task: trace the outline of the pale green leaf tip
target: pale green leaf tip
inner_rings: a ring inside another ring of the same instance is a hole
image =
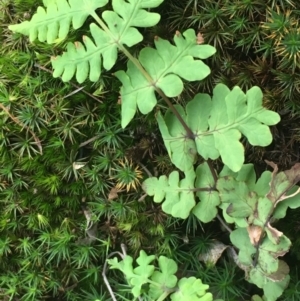
[[[123,118],[122,117],[121,125],[122,129],[125,129],[130,122],[130,120],[126,120]]]

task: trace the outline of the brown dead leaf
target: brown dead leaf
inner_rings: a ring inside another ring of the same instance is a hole
[[[209,250],[208,248],[207,252],[206,252],[199,255],[199,260],[204,262],[206,265],[215,266],[216,263],[221,256],[224,251],[228,246],[219,241],[215,240],[210,244]]]
[[[202,34],[199,32],[198,31],[196,42],[199,46],[200,45],[204,43],[204,39]]]
[[[273,162],[267,161],[268,160],[264,161],[273,168],[272,176],[270,184],[270,189],[267,195],[267,198],[272,201],[273,205],[274,203],[274,209],[278,203],[283,200],[289,197],[287,194],[290,189],[294,186],[300,181],[300,163],[296,163],[291,169],[281,172],[278,173],[278,169],[277,165]]]
[[[265,275],[269,278],[268,279],[274,282],[278,282],[283,280],[289,273],[290,270],[289,267],[284,261],[280,260],[279,262],[278,269],[277,271],[271,274]]]
[[[118,194],[119,190],[115,187],[113,187],[110,191],[108,195],[108,200],[112,200],[118,198]]]
[[[280,240],[280,238],[283,234],[283,233],[272,227],[269,222],[267,224],[266,231],[270,240],[274,243],[277,244],[279,244]]]
[[[87,163],[88,162],[73,162],[73,168],[74,170],[78,170],[84,167]]]
[[[261,227],[255,225],[251,225],[247,227],[247,229],[251,243],[253,246],[257,246],[258,242],[259,243],[263,230]]]
[[[287,177],[288,181],[294,184],[294,185],[298,183],[300,180],[300,163],[296,163],[290,170],[284,171],[284,172]]]

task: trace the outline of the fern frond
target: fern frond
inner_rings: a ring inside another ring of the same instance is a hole
[[[82,1],[74,0],[56,0],[48,3],[46,9],[40,6],[30,21],[25,21],[19,24],[10,25],[9,29],[16,32],[29,36],[30,41],[32,42],[37,39],[42,42],[47,41],[47,43],[51,44],[57,39],[64,39],[69,32],[71,22],[74,29],[80,28],[84,23],[88,16],[93,14],[95,10],[106,5],[109,0],[80,0]]]
[[[103,66],[106,70],[110,70],[114,65],[117,59],[118,49],[126,51],[123,45],[130,47],[142,41],[143,37],[139,31],[133,26],[140,27],[150,27],[156,25],[160,19],[160,14],[148,12],[143,8],[150,8],[158,6],[164,0],[131,0],[127,2],[123,0],[113,0],[112,4],[114,11],[104,11],[102,17],[105,23],[94,13],[92,15],[102,27],[102,30],[94,23],[90,24],[90,31],[94,41],[86,36],[83,37],[84,47],[81,42],[69,43],[67,47],[67,51],[61,56],[56,57],[52,59],[52,63],[54,70],[53,76],[56,77],[62,76],[62,81],[68,81],[73,77],[76,71],[76,79],[81,84],[88,76],[91,81],[97,81],[101,73],[101,55],[103,58]]]
[[[245,95],[239,87],[234,87],[231,92],[229,88],[222,84],[218,84],[214,90],[212,99],[208,94],[197,94],[193,100],[188,103],[185,114],[183,107],[176,105],[176,109],[193,132],[195,136],[195,141],[187,139],[182,126],[171,111],[167,111],[164,117],[159,113],[157,117],[158,124],[171,160],[176,167],[183,171],[189,170],[193,166],[195,155],[197,152],[206,160],[210,158],[214,160],[221,156],[223,163],[234,171],[238,171],[242,167],[244,160],[244,149],[240,142],[241,134],[247,137],[249,141],[252,145],[263,146],[269,145],[272,141],[272,136],[268,126],[279,123],[280,118],[277,113],[269,111],[262,107],[262,91],[257,87],[252,87]]]

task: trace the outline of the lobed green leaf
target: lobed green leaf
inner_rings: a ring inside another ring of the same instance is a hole
[[[255,192],[256,182],[256,173],[253,164],[244,164],[240,170],[238,172],[234,172],[225,165],[219,175],[220,178],[227,176],[231,176],[239,182],[245,182],[250,191],[254,190]]]
[[[238,181],[231,176],[226,175],[218,179],[217,183],[217,187],[222,204],[220,207],[223,209],[223,213],[224,217],[227,222],[231,223],[235,222],[239,227],[247,227],[249,223],[246,218],[253,216],[256,211],[257,201],[258,203],[258,197],[256,193],[252,191],[250,191],[248,185],[243,181]],[[243,174],[236,173],[235,175],[241,179],[248,173]],[[252,188],[254,184],[252,181],[248,182],[251,184]],[[224,175],[224,171],[222,174]]]
[[[155,268],[150,264],[155,258],[154,254],[149,256],[141,249],[139,257],[135,260],[138,264],[137,268],[133,268],[133,258],[127,255],[124,259],[119,262],[117,258],[109,259],[107,260],[109,264],[112,269],[118,269],[123,272],[129,284],[132,285],[132,294],[136,297],[141,296],[142,285],[148,282],[149,278],[153,273]]]
[[[174,45],[167,41],[160,38],[155,39],[155,43],[156,49],[148,47],[142,49],[139,55],[139,61],[143,67],[150,76],[151,80],[140,76],[140,71],[132,62],[128,62],[128,68],[127,72],[121,71],[115,73],[122,83],[121,93],[122,103],[122,127],[126,127],[136,112],[137,107],[144,115],[153,109],[157,102],[157,100],[154,92],[158,89],[162,90],[167,97],[175,97],[181,94],[183,90],[183,83],[181,78],[190,81],[202,80],[210,74],[210,69],[202,60],[214,54],[216,49],[209,45],[198,45],[196,35],[194,29],[189,29],[181,35],[178,31],[174,37]]]
[[[210,287],[207,285],[203,284],[201,280],[194,277],[191,277],[187,278],[181,278],[178,283],[178,290],[174,293],[171,296],[171,300],[174,301],[212,301],[213,297],[211,293],[207,293],[206,290]]]
[[[153,273],[155,269],[156,268],[152,265],[149,264],[155,259],[155,255],[150,255],[148,256],[145,251],[141,250],[139,256],[136,260],[139,266],[137,267],[133,270],[135,275],[135,276],[131,278],[129,282],[133,286],[132,290],[133,296],[137,297],[141,295],[142,285],[148,282],[148,281],[150,277]]]
[[[155,271],[151,277],[151,280],[156,283],[150,283],[149,296],[152,300],[156,300],[165,292],[175,287],[177,283],[177,276],[176,278],[175,274],[177,271],[177,265],[175,261],[164,256],[160,256],[158,260],[160,271]]]
[[[291,241],[285,236],[281,236],[278,244],[274,244],[269,238],[265,238],[261,245],[259,247],[258,265],[259,265],[261,270],[266,274],[271,274],[277,272],[277,271],[279,267],[279,262],[278,257],[281,256],[285,255],[288,251],[291,245]]]
[[[178,171],[174,171],[170,174],[168,179],[165,175],[158,178],[154,177],[149,178],[144,181],[142,186],[144,191],[150,196],[154,196],[154,202],[159,203],[163,202],[162,207],[163,211],[175,217],[181,218],[183,219],[187,218],[190,212],[195,205],[194,187],[195,174],[193,168],[185,173],[185,178],[179,181],[179,175]],[[163,203],[164,198],[165,200]]]
[[[132,279],[130,278],[134,277],[133,266],[133,258],[130,256],[126,256],[123,260],[119,261],[118,258],[108,259],[107,261],[110,266],[111,269],[117,269],[121,271],[123,273],[127,280]]]
[[[181,113],[184,119],[193,132],[195,137],[195,146],[191,142],[189,148],[194,154],[195,150],[206,160],[211,159],[216,160],[220,155],[222,160],[232,171],[237,172],[242,168],[244,160],[244,148],[240,141],[241,135],[246,136],[252,145],[266,146],[271,143],[272,137],[269,126],[278,123],[280,119],[279,115],[262,107],[262,95],[261,90],[257,87],[251,88],[245,95],[239,87],[235,87],[230,91],[224,84],[218,84],[214,90],[212,99],[206,94],[198,94],[186,105],[186,113]],[[182,129],[173,131],[174,123],[169,116],[170,112],[165,115],[164,122],[161,117],[158,120],[160,127],[164,129],[163,136],[173,163],[176,152],[175,147],[178,143],[187,144],[186,132]],[[184,166],[176,166],[181,169]],[[180,111],[184,111],[181,107]],[[186,165],[185,168],[190,168]]]
[[[258,268],[255,268],[250,271],[249,280],[251,282],[258,286],[258,287],[263,289],[264,293],[265,296],[268,301],[276,301],[282,294],[284,290],[287,286],[289,282],[290,278],[291,277],[285,273],[287,272],[284,271],[280,273],[283,277],[283,279],[279,281],[275,281],[269,278],[263,271]]]
[[[206,223],[211,221],[215,218],[218,213],[217,207],[220,203],[220,199],[219,194],[214,188],[215,184],[214,179],[207,163],[203,163],[197,167],[196,171],[196,175],[195,188],[207,188],[207,191],[200,191],[195,194],[200,198],[200,202],[194,207],[192,211],[195,216],[201,221]]]
[[[253,256],[256,252],[256,248],[251,244],[249,236],[246,228],[238,228],[236,229],[230,233],[230,239],[234,246],[236,246],[239,250],[239,259],[242,264],[252,266],[253,262]]]

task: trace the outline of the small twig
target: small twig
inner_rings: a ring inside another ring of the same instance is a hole
[[[104,281],[111,296],[113,301],[117,301],[117,300],[111,287],[106,275],[107,269],[107,259],[115,255],[119,255],[123,260],[127,255],[126,249],[126,245],[122,243],[121,245],[122,253],[117,251],[115,252],[110,253],[107,257],[103,268],[102,276]],[[137,298],[141,301],[143,300],[139,297]]]
[[[122,253],[118,251],[117,251],[110,253],[107,257],[103,268],[102,275],[104,281],[111,296],[113,300],[113,301],[117,301],[117,300],[111,287],[108,280],[106,275],[107,269],[107,264],[108,266],[107,259],[115,255],[119,255],[123,260],[127,255],[126,248],[125,244],[121,244]]]
[[[230,233],[232,232],[232,230],[225,222],[218,213],[216,217],[217,217],[217,218],[225,229]]]
[[[149,195],[146,193],[142,195],[138,200],[138,202],[141,202]]]
[[[206,161],[209,167],[211,173],[214,179],[215,185],[216,185],[218,178],[218,177],[214,168],[213,169],[212,161],[209,159]]]
[[[255,268],[258,262],[259,254],[260,249],[259,251],[259,249],[264,239],[264,235],[265,233],[264,230],[261,234],[261,235],[258,242],[257,243],[255,247],[256,249],[255,257],[253,261],[253,265]]]
[[[96,140],[99,136],[98,134],[97,136],[95,136],[91,138],[86,141],[81,143],[79,146],[79,148],[80,148]]]
[[[122,248],[123,256],[122,258],[123,260],[125,256],[126,258],[127,254],[127,250],[126,245],[122,243],[121,246],[121,250]]]
[[[115,255],[119,255],[123,260],[124,256],[123,254],[117,251],[115,252],[113,252],[108,255],[104,264],[103,270],[102,272],[102,276],[106,286],[111,296],[113,301],[117,301],[117,300],[111,287],[106,275],[107,269],[107,264],[108,266],[107,259]]]
[[[192,131],[188,126],[186,122],[184,121],[182,117],[176,109],[172,103],[162,90],[158,88],[154,85],[154,87],[156,91],[168,105],[170,109],[177,118],[184,128],[186,132],[188,138],[194,141],[195,139],[195,135]]]
[[[74,91],[73,91],[67,95],[62,98],[65,99],[79,92],[85,88],[83,87],[79,87],[79,88]]]
[[[298,188],[297,191],[290,195],[288,195],[286,196],[285,194],[284,199],[287,199],[293,197],[298,194],[299,194],[300,190],[300,188]],[[277,206],[277,203],[281,201],[281,199],[279,199],[276,203]]]
[[[187,189],[183,189],[181,190],[186,190],[196,192],[201,191],[205,191],[209,192],[214,191],[218,191],[216,188],[212,187],[209,187],[205,188],[191,188],[193,189],[189,188]]]
[[[236,263],[236,265],[247,273],[248,268],[249,267],[245,265],[240,262],[238,255],[234,247],[230,246],[228,246],[227,249],[227,253],[232,260]]]
[[[142,167],[149,177],[153,177],[153,176],[149,170],[147,169],[145,165],[140,162],[138,164]]]
[[[70,96],[70,95],[74,94],[79,91],[80,91],[97,101],[101,103],[103,103],[103,102],[93,95],[83,89],[84,88],[77,85],[72,82],[69,82],[71,86],[75,87],[78,90],[75,92],[73,92],[67,95],[66,97]],[[52,74],[52,71],[42,66],[37,63],[35,63],[34,66],[38,68],[51,74]]]

